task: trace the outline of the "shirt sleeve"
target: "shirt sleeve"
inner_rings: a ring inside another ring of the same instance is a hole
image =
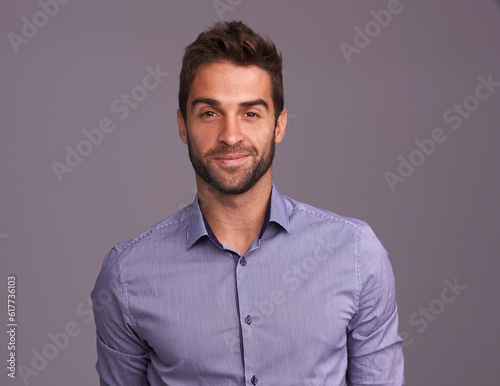
[[[92,299],[97,336],[97,350],[98,358],[96,366],[100,379],[100,386],[143,385],[149,385],[147,378],[147,370],[150,362],[148,345],[137,336],[132,318],[129,312],[123,284],[120,279],[119,266],[119,253],[113,248],[107,255],[91,295]]]
[[[393,271],[385,250],[369,226],[365,225],[358,233],[357,248],[357,271],[359,283],[357,312],[350,322],[348,328],[347,342],[348,358],[348,367],[346,381],[348,386],[375,385],[391,385],[399,386],[404,385],[404,378],[403,374],[404,364],[402,346],[402,340],[398,334],[398,316],[395,298],[395,285]]]

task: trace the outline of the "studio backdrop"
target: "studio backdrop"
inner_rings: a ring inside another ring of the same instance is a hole
[[[492,0],[378,0],[374,1],[224,0],[104,0],[3,0],[0,15],[0,286],[3,332],[0,336],[0,385],[98,385],[94,326],[90,294],[104,257],[113,245],[136,235],[192,201],[197,190],[186,147],[179,138],[176,119],[178,80],[184,47],[216,20],[241,20],[274,41],[283,54],[285,101],[289,119],[285,140],[276,149],[273,180],[282,194],[345,216],[359,218],[368,222],[388,251],[395,275],[401,334],[404,340],[406,385],[493,386],[499,384],[499,261],[500,133],[500,2]]]

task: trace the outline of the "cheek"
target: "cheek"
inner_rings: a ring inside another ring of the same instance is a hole
[[[189,136],[189,143],[190,141],[192,147],[201,148],[203,148],[204,144],[208,142],[208,137],[205,132],[205,135],[202,134],[202,132],[203,131],[190,129],[188,132]]]
[[[189,137],[190,142],[191,152],[196,154],[199,157],[204,157],[208,153],[219,146],[218,142],[212,138],[208,135],[203,135],[197,134]]]
[[[198,139],[199,138],[194,138],[190,137],[189,140],[189,144],[192,152],[194,152],[199,155],[203,153],[203,147],[200,143]]]
[[[275,138],[274,129],[269,133],[269,131],[263,139],[262,137],[261,144],[261,148],[267,148],[271,147],[274,143],[275,142]]]

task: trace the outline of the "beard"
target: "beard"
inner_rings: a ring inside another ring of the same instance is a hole
[[[261,157],[257,158],[258,151],[253,147],[240,145],[234,146],[230,146],[222,144],[208,152],[204,157],[210,161],[205,161],[194,147],[186,131],[189,157],[195,171],[202,179],[219,192],[232,195],[243,194],[253,187],[271,167],[275,152],[275,132],[269,144],[264,150]],[[231,154],[241,154],[239,153],[251,156],[251,164],[247,166],[245,165],[239,165],[225,168],[221,170],[213,163],[212,159]]]

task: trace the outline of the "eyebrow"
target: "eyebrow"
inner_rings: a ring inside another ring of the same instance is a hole
[[[191,104],[191,109],[193,109],[199,104],[205,104],[216,107],[220,106],[220,102],[214,99],[198,97],[193,100]]]
[[[191,109],[193,109],[199,104],[206,104],[210,106],[217,107],[221,105],[219,101],[216,100],[211,98],[206,98],[200,97],[194,99],[191,104]],[[240,103],[238,107],[246,108],[255,106],[259,106],[259,105],[263,107],[267,110],[269,110],[269,107],[267,103],[267,102],[260,98],[255,100]]]
[[[252,100],[254,101],[243,102],[239,104],[240,107],[244,107],[244,108],[256,106],[260,106],[259,105],[263,107],[267,110],[269,110],[269,106],[268,105],[263,99],[259,98],[260,99]]]

